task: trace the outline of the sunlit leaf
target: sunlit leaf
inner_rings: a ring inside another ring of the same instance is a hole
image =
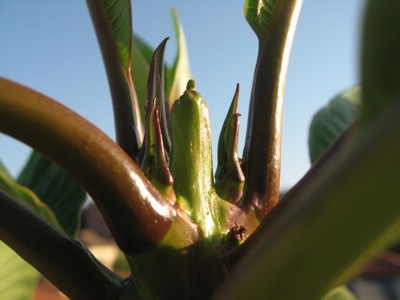
[[[131,56],[132,38],[132,34],[131,5],[129,0],[103,0],[103,3],[106,14],[112,29],[112,33],[118,49],[122,65],[126,70],[130,68]]]
[[[350,124],[352,124],[359,113],[360,107],[360,94],[361,92],[360,87],[356,86],[348,89],[336,96],[324,107],[315,114],[312,120],[309,131],[309,138],[308,142],[309,146],[309,151],[311,162],[313,162],[330,146],[337,137],[347,129]]]
[[[31,299],[35,288],[41,276],[42,275],[26,262],[16,253],[2,242],[0,242],[0,299],[24,300]]]
[[[322,300],[357,300],[357,299],[353,293],[345,286],[341,286],[331,290],[331,291],[322,298]]]
[[[66,172],[39,153],[34,150],[31,155],[26,166],[22,171],[18,179],[19,183],[30,188],[47,205],[51,208],[65,233],[74,238],[80,226],[81,208],[86,197],[86,193],[76,182],[73,178],[69,176]]]

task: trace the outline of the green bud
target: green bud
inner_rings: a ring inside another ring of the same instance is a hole
[[[220,214],[219,199],[214,192],[212,170],[212,155],[210,126],[208,108],[206,103],[200,94],[194,90],[195,84],[194,80],[189,80],[186,90],[182,96],[174,103],[171,113],[171,141],[172,147],[170,161],[170,169],[174,179],[174,189],[177,197],[177,201],[186,212],[199,226],[202,229],[204,236],[209,236],[214,233],[223,218]]]

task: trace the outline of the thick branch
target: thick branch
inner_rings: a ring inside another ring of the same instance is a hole
[[[281,136],[282,111],[287,68],[295,29],[303,0],[282,0],[277,2],[270,24],[265,36],[260,38],[259,53],[255,73],[250,104],[245,146],[243,155],[244,167],[247,171],[246,177],[247,189],[246,199],[254,206],[259,217],[263,218],[276,204],[279,198],[280,176]]]
[[[0,190],[0,239],[13,249],[25,260],[33,266],[71,299],[117,299],[121,291],[121,284],[122,278],[118,278],[115,274],[110,276],[104,271],[106,269],[78,242],[72,241],[61,234],[9,196]]]
[[[187,226],[186,233],[196,232],[185,216],[174,208],[172,204],[163,198],[144,176],[135,163],[129,158],[127,154],[102,132],[84,119],[60,104],[41,94],[4,79],[0,79],[0,131],[16,138],[33,147],[56,162],[74,177],[91,196],[102,212],[118,244],[123,251],[131,254],[144,250],[163,239],[173,221],[179,219]]]

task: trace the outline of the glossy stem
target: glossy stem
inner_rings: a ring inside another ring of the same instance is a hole
[[[61,234],[15,200],[0,190],[0,238],[4,242],[20,255],[26,261],[34,267],[48,279],[60,290],[71,299],[118,299],[121,289],[121,283],[122,279],[108,271],[97,261],[83,245],[78,242],[70,240]]]
[[[136,93],[130,72],[130,63],[128,68],[124,69],[117,49],[106,13],[103,4],[101,0],[86,0],[90,13],[102,54],[104,63],[106,70],[109,83],[113,106],[114,118],[115,122],[116,138],[117,142],[132,159],[135,159],[142,145],[143,139],[143,131]]]
[[[53,160],[73,176],[90,195],[99,207],[119,246],[126,253],[134,253],[142,251],[157,243],[164,238],[174,219],[183,217],[151,184],[136,165],[124,151],[102,132],[92,124],[62,105],[47,97],[23,86],[4,79],[0,79],[0,131],[13,137],[29,145]]]
[[[259,38],[259,52],[255,72],[249,110],[249,114],[243,158],[247,188],[246,199],[256,210],[258,215],[261,219],[275,206],[279,199],[280,177],[281,143],[282,112],[287,68],[295,29],[303,0],[282,0],[277,3],[267,31],[265,36]]]

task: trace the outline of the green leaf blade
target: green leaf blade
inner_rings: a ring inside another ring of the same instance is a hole
[[[21,185],[16,182],[4,172],[0,170],[0,189],[12,196],[16,199],[26,207],[28,208],[38,216],[50,223],[53,227],[61,232],[64,232],[57,219],[55,215],[51,209],[37,197],[37,195],[27,188]]]
[[[86,193],[76,182],[73,178],[69,176],[66,172],[39,153],[34,150],[31,155],[26,166],[22,171],[17,181],[34,191],[42,201],[48,205],[54,213],[64,232],[71,237],[75,237],[80,225],[81,208],[86,198]]]
[[[131,10],[130,2],[126,0],[121,0],[117,1],[113,0],[103,0],[103,4],[105,8],[105,11],[111,26],[112,31],[118,50],[121,60],[121,62],[125,70],[130,69],[131,57],[132,39]]]
[[[361,104],[361,90],[359,86],[355,86],[346,90],[336,96],[324,107],[315,114],[310,125],[309,132],[309,140],[308,140],[310,159],[312,163],[321,156],[326,149],[332,144],[334,140],[350,126],[355,120],[359,113]]]
[[[34,290],[38,282],[41,277],[40,273],[27,263],[17,254],[2,242],[0,242],[0,298],[3,299],[24,300],[32,298]]]

